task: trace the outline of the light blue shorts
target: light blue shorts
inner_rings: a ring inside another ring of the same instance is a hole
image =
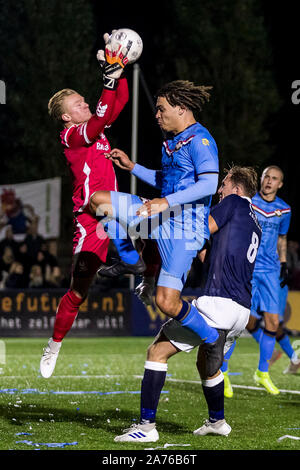
[[[262,314],[266,312],[273,314],[280,314],[282,310],[282,304],[281,293],[282,289],[280,286],[279,271],[272,271],[274,272],[262,273],[254,273],[252,281],[252,292],[251,315],[257,318],[261,318]]]
[[[157,285],[168,287],[181,291],[184,285],[194,257],[197,255],[197,251],[203,247],[204,241],[204,210],[199,207],[195,213],[195,208],[191,208],[191,205],[187,205],[187,209],[182,210],[182,206],[176,206],[169,211],[165,211],[147,218],[136,215],[136,211],[142,206],[145,200],[138,196],[125,193],[111,191],[111,197],[113,208],[113,217],[118,220],[124,229],[128,229],[128,233],[132,239],[137,238],[156,240],[161,258],[162,262],[160,274],[158,280]]]

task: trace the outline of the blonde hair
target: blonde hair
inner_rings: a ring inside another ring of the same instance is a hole
[[[223,170],[227,173],[231,180],[235,185],[241,185],[244,191],[245,195],[251,198],[255,195],[258,189],[257,184],[257,173],[253,167],[242,167],[234,164],[231,168]]]
[[[59,91],[53,95],[50,99],[48,103],[48,112],[50,116],[54,119],[58,121],[63,122],[62,118],[63,110],[63,102],[65,97],[76,93],[76,91],[72,89],[66,88]]]

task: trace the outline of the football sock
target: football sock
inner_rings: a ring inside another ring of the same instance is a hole
[[[104,222],[103,225],[105,231],[113,242],[118,252],[120,259],[126,263],[131,264],[135,264],[139,259],[139,254],[135,249],[129,236],[127,232],[122,225],[116,219],[112,219]]]
[[[184,326],[190,329],[196,333],[206,343],[210,343],[214,342],[218,339],[219,335],[216,329],[208,325],[203,317],[199,313],[196,307],[183,300],[182,301],[182,308],[178,315],[174,318],[178,321]]]
[[[145,367],[144,374],[141,387],[141,411],[140,420],[141,424],[155,423],[156,413],[157,409],[161,392],[164,385],[166,376],[167,368],[167,363],[162,363],[150,361],[145,361]]]
[[[263,331],[260,327],[252,331],[250,331],[250,332],[252,336],[257,342],[259,344],[261,340],[263,333]]]
[[[224,356],[224,360],[222,365],[220,369],[222,372],[226,372],[228,369],[228,362],[234,350],[236,345],[236,341],[234,341],[234,342]]]
[[[272,356],[273,351],[275,346],[276,338],[276,332],[272,332],[264,328],[261,339],[259,344],[260,348],[260,355],[258,369],[262,372],[268,372],[269,366],[269,362]]]
[[[209,417],[209,421],[214,422],[219,420],[224,419],[224,378],[222,373],[213,379],[207,380],[203,380],[202,383],[203,392],[208,406]]]
[[[291,359],[293,358],[294,355],[294,358],[296,354],[291,344],[289,336],[288,337],[287,333],[283,333],[285,334],[282,336],[277,340],[280,346],[287,356]]]
[[[78,313],[78,309],[85,299],[79,298],[73,291],[69,290],[61,299],[57,309],[53,333],[52,337],[54,342],[61,342],[70,329]]]

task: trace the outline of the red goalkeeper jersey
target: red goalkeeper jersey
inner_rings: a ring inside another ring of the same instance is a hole
[[[118,190],[115,172],[111,161],[106,159],[104,153],[110,152],[110,145],[104,133],[104,129],[112,124],[116,119],[124,107],[128,100],[128,86],[126,78],[121,78],[116,90],[108,90],[104,89],[97,105],[96,113],[85,123],[78,125],[74,125],[69,128],[65,128],[60,135],[64,151],[71,174],[73,191],[73,212],[78,213],[87,211],[90,196],[97,190],[107,190],[114,191]]]

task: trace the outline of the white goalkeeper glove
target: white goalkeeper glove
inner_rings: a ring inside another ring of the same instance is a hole
[[[103,37],[105,42],[105,51],[100,49],[97,53],[97,58],[102,69],[103,75],[104,88],[107,88],[112,90],[116,88],[118,80],[123,72],[124,67],[128,62],[127,56],[128,50],[120,45],[117,44],[113,47],[109,42],[110,35],[106,32]]]

